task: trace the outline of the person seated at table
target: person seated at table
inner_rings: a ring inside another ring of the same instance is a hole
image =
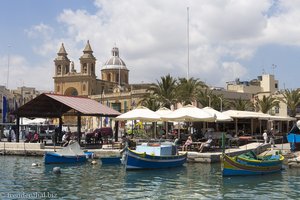
[[[180,145],[180,141],[177,135],[173,136],[175,137],[173,144],[175,146],[179,146]]]
[[[189,135],[185,143],[186,144],[184,144],[182,149],[184,150],[182,151],[187,151],[189,146],[191,146],[191,145],[193,141],[192,142],[192,137],[190,136]]]
[[[212,141],[212,137],[208,137],[210,138],[205,142],[202,143],[199,149],[200,154],[204,149],[205,148],[210,148],[211,144],[213,140]]]
[[[32,140],[30,142],[34,143],[38,142],[39,138],[39,134],[36,132],[35,133]]]

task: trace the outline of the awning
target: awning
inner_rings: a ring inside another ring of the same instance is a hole
[[[48,118],[57,118],[63,115],[84,116],[104,116],[115,117],[121,114],[117,111],[102,104],[94,100],[88,98],[75,96],[68,96],[53,94],[43,93],[25,104],[17,109],[14,113],[19,117],[25,117],[29,118],[33,117]]]
[[[223,111],[222,113],[227,115],[233,118],[255,118],[263,120],[267,120],[282,121],[296,121],[296,118],[291,117],[287,116],[277,116],[263,113],[259,112],[246,111],[234,110]]]

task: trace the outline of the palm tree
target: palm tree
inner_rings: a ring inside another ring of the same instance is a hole
[[[266,97],[264,94],[262,99],[257,99],[255,106],[259,109],[258,110],[264,113],[266,113],[274,107],[277,106],[279,106],[279,101],[275,98],[271,96]]]
[[[211,97],[211,107],[215,109],[216,110],[222,111],[225,107],[227,100],[225,99],[224,98],[222,94],[213,94],[212,92]],[[222,102],[222,106],[221,104]],[[221,109],[222,107],[222,110]]]
[[[192,104],[196,99],[198,91],[202,88],[207,88],[207,85],[203,82],[198,79],[190,78],[189,79],[183,78],[179,78],[179,82],[177,86],[176,94],[178,102],[179,102],[184,105]]]
[[[211,102],[212,98],[213,95],[211,90],[206,89],[204,90],[199,90],[197,96],[197,102],[198,102],[204,107],[211,106]]]
[[[159,102],[158,100],[157,102],[157,98],[151,94],[149,94],[143,98],[139,103],[138,101],[138,104],[146,107],[153,111],[154,111],[158,110],[161,106]]]
[[[283,95],[283,98],[279,99],[286,104],[289,111],[289,113],[288,111],[289,116],[294,117],[296,116],[296,110],[297,108],[300,104],[300,91],[299,89],[293,90],[286,89],[282,95]]]
[[[161,81],[157,81],[157,83],[149,87],[148,91],[152,92],[152,93],[161,104],[162,107],[165,107],[170,108],[172,104],[176,102],[176,86],[177,80],[168,74],[167,76],[163,77],[161,77]]]
[[[245,111],[249,110],[247,111],[252,111],[254,106],[253,107],[253,103],[249,100],[242,100],[241,97],[238,99],[233,100],[235,101],[230,102],[230,105],[232,109]]]

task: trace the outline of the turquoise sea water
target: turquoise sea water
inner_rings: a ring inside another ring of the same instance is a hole
[[[42,157],[32,157],[0,156],[0,199],[300,199],[300,169],[287,169],[282,171],[282,173],[261,176],[222,178],[221,173],[220,164],[202,164],[196,163],[192,164],[188,163],[185,167],[162,170],[126,171],[120,166],[98,164],[98,165],[85,164],[81,165],[52,165],[33,167],[32,163],[42,163]],[[60,166],[62,173],[58,175],[51,173],[54,166]]]

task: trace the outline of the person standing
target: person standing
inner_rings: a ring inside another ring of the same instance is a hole
[[[264,130],[263,136],[264,142],[264,144],[267,144],[268,138],[267,130]]]
[[[275,133],[273,128],[271,128],[270,133],[270,142],[271,146],[276,147],[275,144]]]

